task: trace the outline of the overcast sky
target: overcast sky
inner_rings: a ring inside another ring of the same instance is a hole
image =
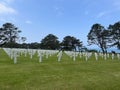
[[[14,24],[15,26],[19,27],[20,30],[22,30],[21,36],[23,36],[27,37],[27,41],[25,42],[40,42],[42,38],[49,34],[53,34],[57,36],[58,37],[61,42],[64,36],[70,35],[75,37],[81,40],[86,46],[87,44],[87,35],[90,30],[91,26],[96,23],[100,23],[102,25],[106,27],[108,27],[109,24],[113,24],[118,21],[120,20],[120,0],[0,0],[0,25],[4,24],[2,23],[10,22]]]

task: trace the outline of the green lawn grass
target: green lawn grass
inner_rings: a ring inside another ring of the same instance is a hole
[[[106,60],[102,60],[102,58],[100,58],[97,62],[94,57],[92,57],[86,62],[84,57],[80,59],[78,56],[76,61],[73,61],[71,58],[64,54],[61,61],[59,62],[57,62],[57,58],[55,54],[47,59],[46,60],[44,56],[43,58],[43,62],[41,63],[39,63],[37,56],[38,55],[34,55],[33,59],[30,59],[28,55],[27,57],[22,56],[18,58],[17,64],[14,64],[12,60],[8,57],[2,49],[0,49],[0,90],[120,90],[120,62],[118,59],[112,60],[110,59]]]

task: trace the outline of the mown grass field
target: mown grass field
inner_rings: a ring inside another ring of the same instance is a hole
[[[12,60],[8,57],[2,49],[0,49],[0,90],[120,90],[120,61],[116,58],[113,60],[109,58],[106,61],[101,59],[100,57],[98,61],[96,61],[94,57],[92,57],[86,62],[84,58],[84,57],[80,59],[81,58],[77,57],[77,60],[74,62],[71,58],[64,54],[61,61],[59,62],[58,63],[57,59],[56,55],[52,56],[47,59],[46,60],[44,56],[43,58],[43,62],[41,63],[38,62],[37,54],[36,56],[35,54],[32,60],[28,57],[30,56],[26,57],[22,56],[18,58],[17,64],[14,64]]]

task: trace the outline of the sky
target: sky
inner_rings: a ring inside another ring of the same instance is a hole
[[[19,28],[22,32],[19,36],[23,36],[27,38],[26,42],[28,43],[35,42],[40,42],[45,36],[49,34],[53,34],[57,36],[58,37],[60,41],[62,41],[64,37],[69,35],[72,36],[76,37],[78,39],[83,42],[84,45],[88,45],[87,42],[87,35],[89,32],[93,24],[98,23],[106,27],[106,29],[109,25],[110,24],[114,24],[114,23],[119,21],[120,19],[120,0],[0,0],[0,26],[7,22],[11,22],[12,23]]]

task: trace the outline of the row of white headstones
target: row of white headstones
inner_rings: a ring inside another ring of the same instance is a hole
[[[59,55],[58,51],[59,52],[58,50],[46,50],[32,49],[19,49],[11,48],[13,49],[9,48],[3,48],[3,49],[6,53],[11,59],[12,60],[14,60],[14,64],[18,63],[17,62],[17,58],[21,56],[22,55],[24,55],[24,57],[27,57],[28,53],[30,57],[31,60],[35,54],[36,53],[37,53],[39,62],[42,62],[42,57],[45,56],[46,56],[46,59],[50,58],[48,57],[58,53],[58,60],[60,61],[61,58],[59,58],[63,56]]]
[[[11,59],[12,60],[14,60],[14,64],[18,63],[17,62],[17,57],[21,57],[19,56],[24,55],[26,57],[28,53],[30,57],[30,59],[32,59],[34,54],[37,53],[39,62],[42,62],[42,57],[45,56],[47,60],[49,57],[50,56],[57,54],[56,58],[57,56],[57,61],[60,62],[62,57],[63,53],[62,51],[54,50],[47,50],[33,49],[16,49],[12,48],[14,49],[8,48],[3,48],[4,50]],[[90,57],[94,55],[96,61],[98,61],[99,57],[101,57],[105,60],[107,60],[109,58],[110,60],[110,57],[113,61],[115,58],[115,54],[111,53],[113,54],[107,53],[108,54],[98,53],[82,52],[78,52],[68,51],[64,51],[65,54],[69,56],[69,57],[73,59],[73,61],[76,61],[76,59],[79,55],[80,58],[84,57],[86,61],[88,61]],[[117,57],[119,61],[120,59],[120,54],[117,54]]]
[[[116,55],[117,57],[117,59],[120,60],[120,55],[118,52],[117,54],[111,53],[104,53],[106,54],[101,53],[97,53],[85,52],[75,52],[69,51],[65,51],[66,54],[75,61],[77,59],[75,58],[79,56],[80,58],[84,57],[87,62],[91,56],[94,56],[96,61],[98,61],[98,60],[100,57],[105,60],[110,59],[114,60]]]

